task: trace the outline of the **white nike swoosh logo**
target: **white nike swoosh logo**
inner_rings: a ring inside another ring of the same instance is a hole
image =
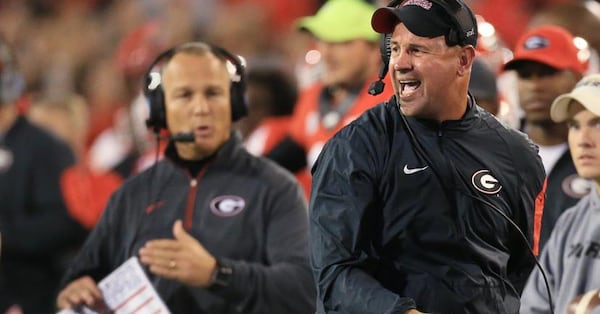
[[[428,168],[428,166],[423,167],[421,168],[417,168],[409,169],[407,165],[405,165],[403,170],[405,174],[409,175],[412,174],[422,171]]]

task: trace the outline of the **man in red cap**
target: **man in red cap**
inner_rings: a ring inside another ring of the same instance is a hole
[[[477,41],[477,24],[473,13],[462,0],[408,0],[398,6],[380,8],[372,15],[372,26],[377,32],[387,34],[390,46],[389,67],[395,97],[367,111],[328,141],[314,166],[310,208],[312,267],[317,286],[317,313],[518,313],[521,288],[535,263],[527,245],[535,250],[544,199],[544,171],[535,147],[522,133],[501,124],[493,115],[479,107],[468,89]]]
[[[555,98],[571,90],[582,76],[586,69],[585,63],[580,59],[580,50],[577,46],[573,36],[566,30],[557,26],[541,26],[530,30],[520,38],[514,52],[514,58],[504,65],[504,70],[516,70],[519,102],[524,115],[521,128],[539,148],[539,153],[548,177],[547,198],[543,216],[540,243],[540,247],[543,247],[550,235],[556,221],[563,211],[573,205],[589,192],[589,185],[579,183],[584,182],[577,174],[567,145],[568,130],[565,122],[553,122],[550,116],[550,106]]]

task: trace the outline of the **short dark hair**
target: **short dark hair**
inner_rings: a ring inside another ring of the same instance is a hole
[[[248,85],[256,84],[266,89],[271,97],[272,102],[268,105],[273,116],[284,116],[292,114],[298,97],[298,90],[295,82],[290,76],[280,69],[272,67],[268,67],[264,68],[250,68],[247,77]]]

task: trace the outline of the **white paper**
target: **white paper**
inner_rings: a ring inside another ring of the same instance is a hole
[[[98,287],[102,291],[106,303],[111,313],[120,314],[170,314],[170,312],[161,299],[145,274],[136,256],[132,257],[98,283]],[[64,309],[57,314],[77,314],[77,312],[70,309]],[[97,312],[85,309],[79,313],[88,314],[94,314]]]

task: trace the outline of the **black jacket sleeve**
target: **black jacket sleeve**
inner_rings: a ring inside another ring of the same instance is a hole
[[[326,144],[313,169],[313,179],[310,206],[311,262],[317,286],[317,313],[402,313],[416,306],[414,300],[400,296],[385,288],[365,270],[370,262],[368,250],[376,231],[367,217],[378,214],[378,208],[374,206],[377,190],[377,173],[380,172],[372,147],[384,147],[384,145],[364,134],[356,136],[349,135],[342,137],[339,133]],[[346,133],[355,133],[347,128]]]
[[[514,239],[518,246],[512,249],[513,252],[528,252],[524,254],[512,254],[509,260],[507,272],[510,280],[519,293],[521,293],[529,276],[535,264],[535,260],[531,254],[538,254],[542,219],[546,188],[545,172],[540,158],[537,153],[537,147],[527,139],[521,141],[516,141],[514,145],[510,146],[519,171],[519,192],[515,195],[519,195],[518,204],[518,210],[515,214],[517,224],[522,231],[526,239]],[[519,142],[525,143],[523,146],[516,145]]]

